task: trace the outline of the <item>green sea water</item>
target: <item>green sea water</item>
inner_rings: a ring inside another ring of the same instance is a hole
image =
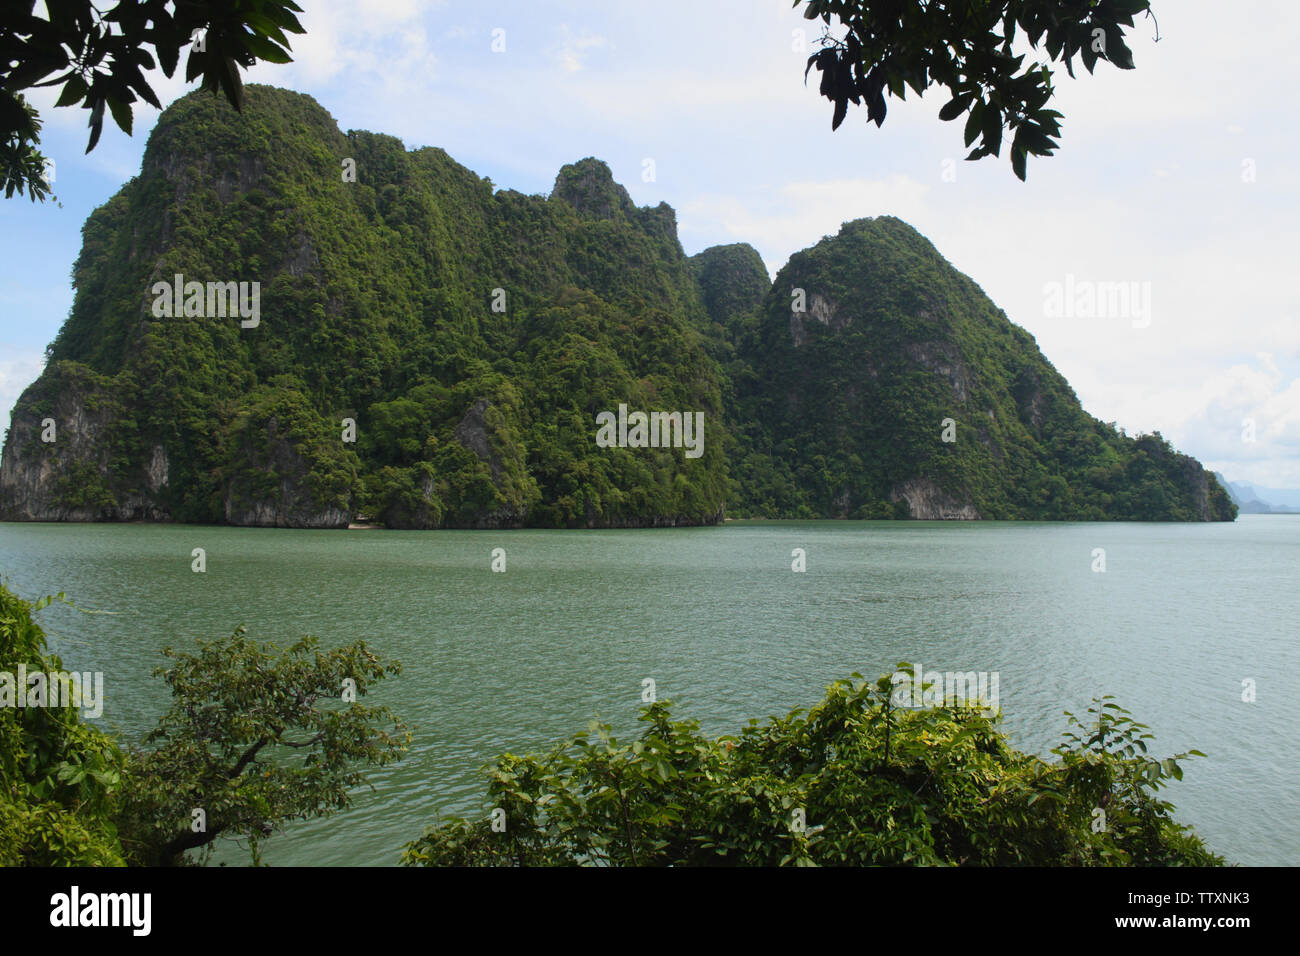
[[[152,674],[164,645],[190,649],[196,637],[221,637],[243,623],[253,638],[286,644],[306,632],[333,646],[361,638],[405,668],[367,700],[390,704],[415,730],[407,759],[375,773],[350,810],[293,827],[264,844],[268,864],[388,864],[439,815],[486,813],[480,767],[500,752],[539,749],[600,717],[626,733],[634,728],[644,678],[712,733],[735,732],[744,721],[815,704],[827,683],[855,671],[872,678],[906,659],[929,670],[997,673],[1004,724],[1015,746],[1046,755],[1065,727],[1064,710],[1081,713],[1093,697],[1111,693],[1153,731],[1158,756],[1198,748],[1208,756],[1185,763],[1186,778],[1163,793],[1218,853],[1246,865],[1300,863],[1300,742],[1291,692],[1300,671],[1300,516],[1243,516],[1231,524],[940,522],[731,522],[716,528],[609,531],[303,531],[167,525],[0,524],[0,571],[10,588],[30,599],[62,589],[80,607],[113,612],[89,615],[55,604],[39,616],[67,668],[105,673],[104,725],[138,738],[166,706],[165,686]],[[207,572],[193,573],[191,551],[206,549]],[[216,859],[239,864],[248,856],[226,845]],[[506,549],[506,572],[490,570],[495,548]],[[806,572],[790,570],[796,547],[806,551]],[[1105,572],[1096,571],[1095,548],[1105,551]],[[1255,701],[1243,701],[1244,682],[1253,682]]]

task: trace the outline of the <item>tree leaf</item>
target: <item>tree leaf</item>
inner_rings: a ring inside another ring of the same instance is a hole
[[[86,149],[87,154],[93,150],[101,135],[105,102],[104,98],[100,97],[94,102],[88,124],[91,130],[90,140]]]
[[[129,104],[114,97],[108,97],[107,102],[114,120],[122,131],[129,136],[132,134],[133,114]]]
[[[56,107],[65,107],[81,101],[90,88],[82,76],[73,76],[68,80],[55,104]]]
[[[939,119],[943,121],[951,121],[960,115],[967,107],[972,97],[968,94],[959,94],[949,101],[939,112]]]
[[[976,100],[971,108],[964,130],[964,142],[967,147],[972,145],[980,133],[984,103],[980,100]]]
[[[1013,148],[1011,156],[1011,160],[1014,173],[1022,181],[1026,181],[1026,161],[1027,155],[1024,149],[1017,148]]]
[[[269,62],[280,64],[291,63],[292,59],[286,51],[272,41],[257,34],[248,34],[243,38],[245,47],[252,53],[260,59]]]

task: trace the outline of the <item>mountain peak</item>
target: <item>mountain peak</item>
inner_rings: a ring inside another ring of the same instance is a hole
[[[592,156],[565,166],[558,173],[551,195],[552,199],[558,198],[567,201],[582,217],[602,219],[626,218],[634,214],[636,208],[625,188],[614,180],[612,172],[606,163]]]

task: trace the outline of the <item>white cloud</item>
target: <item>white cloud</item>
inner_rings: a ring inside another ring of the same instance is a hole
[[[1203,403],[1190,427],[1205,429],[1206,434],[1199,438],[1213,455],[1250,460],[1266,460],[1289,457],[1300,467],[1300,378],[1288,380],[1269,353],[1257,355],[1256,365],[1236,364],[1209,379],[1202,388]]]
[[[583,59],[587,51],[605,47],[608,41],[606,37],[584,29],[576,34],[565,24],[560,27],[562,38],[558,46],[552,50],[562,69],[572,74],[583,69]]]
[[[717,194],[703,196],[684,204],[679,217],[683,236],[698,232],[716,233],[721,228],[735,242],[748,242],[759,251],[773,277],[794,253],[838,232],[844,221],[887,214],[914,221],[924,217],[930,187],[907,176],[894,176],[881,180],[855,179],[791,182],[774,189],[760,189],[742,196]]]

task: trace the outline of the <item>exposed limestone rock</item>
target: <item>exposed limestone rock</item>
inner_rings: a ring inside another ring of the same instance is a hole
[[[480,397],[472,405],[454,431],[456,439],[490,467],[494,484],[500,486],[503,472],[503,461],[490,440],[488,414],[491,404],[488,399]],[[527,509],[507,506],[489,512],[479,513],[468,527],[479,529],[501,529],[522,527],[527,517]],[[459,523],[455,526],[467,526]]]
[[[310,237],[300,231],[295,238],[296,250],[286,263],[287,270],[292,276],[300,277],[315,269],[319,266],[319,259]]]
[[[957,350],[951,343],[935,342],[907,343],[904,350],[908,358],[924,369],[948,380],[956,402],[963,403],[967,400],[970,384],[970,374],[958,356]]]
[[[1044,416],[1042,386],[1038,376],[1031,372],[1022,374],[1012,387],[1012,395],[1015,401],[1022,421],[1035,430],[1040,429]]]
[[[171,516],[159,499],[167,484],[169,467],[165,448],[155,445],[148,464],[125,476],[112,476],[109,465],[113,453],[112,432],[120,411],[110,383],[73,363],[59,363],[49,370],[49,390],[34,390],[16,405],[0,462],[0,520],[43,521],[102,521],[167,520]],[[49,433],[55,440],[42,440]],[[52,433],[45,422],[52,421]]]
[[[479,397],[472,405],[456,428],[454,434],[458,441],[491,467],[494,481],[499,481],[502,466],[500,460],[491,447],[488,435],[486,416],[490,403],[486,398]]]
[[[241,471],[227,482],[223,500],[225,518],[228,523],[240,526],[300,528],[347,528],[352,516],[350,510],[334,505],[323,505],[316,502],[309,481],[310,465],[300,454],[292,437],[281,429],[278,419],[273,416],[266,424],[265,452],[249,447],[244,451],[254,468]],[[267,478],[280,475],[279,483],[268,487]]]
[[[156,493],[167,484],[170,471],[170,464],[165,449],[160,445],[155,445],[152,450],[150,460],[146,470],[146,484],[150,492]]]
[[[838,305],[824,298],[818,293],[812,293],[808,301],[806,314],[794,310],[792,299],[790,328],[794,346],[799,347],[807,341],[808,334],[806,328],[807,319],[818,322],[836,332],[851,325],[853,321],[849,315],[837,317]]]
[[[239,156],[238,170],[226,170],[215,180],[215,187],[218,195],[223,203],[229,202],[234,198],[247,192],[259,184],[265,172],[265,165],[261,156]],[[210,166],[212,163],[212,153],[206,155]]]
[[[913,478],[895,485],[890,492],[890,502],[906,501],[911,518],[930,520],[979,520],[981,516],[976,508],[968,502],[961,502],[941,490],[933,481],[923,478]]]

